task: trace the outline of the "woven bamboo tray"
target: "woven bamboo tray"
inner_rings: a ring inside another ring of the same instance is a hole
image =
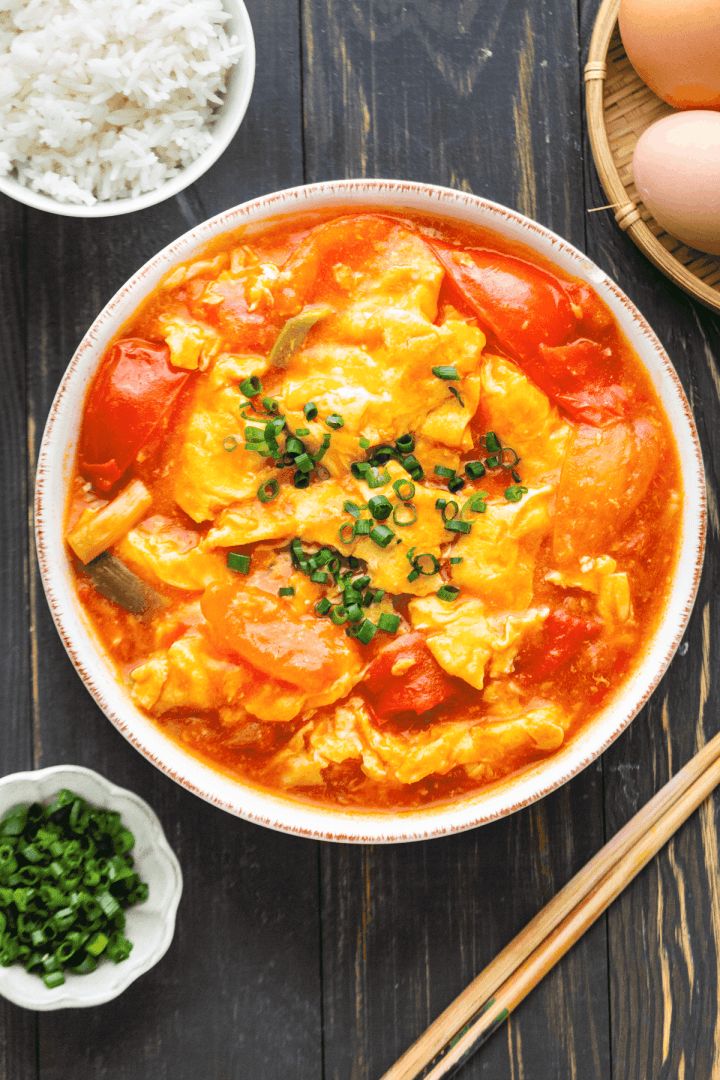
[[[621,42],[617,22],[620,0],[604,0],[598,12],[591,40],[585,74],[588,127],[593,156],[601,182],[618,224],[657,268],[688,293],[716,311],[720,311],[720,258],[702,253],[688,247],[661,227],[639,200],[632,178],[632,156],[637,139],[652,122],[674,111],[644,84],[632,67]]]

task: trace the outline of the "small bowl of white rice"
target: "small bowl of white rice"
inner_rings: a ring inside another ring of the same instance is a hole
[[[52,213],[83,218],[112,216],[140,210],[173,196],[197,180],[223,153],[240,126],[251,96],[255,70],[254,41],[249,16],[242,0],[2,0],[0,7],[0,191],[25,204]]]

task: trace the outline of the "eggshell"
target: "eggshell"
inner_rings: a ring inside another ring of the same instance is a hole
[[[622,40],[628,56],[639,75],[658,96],[677,108],[720,109],[720,0],[620,0],[619,19]]]
[[[634,152],[633,167],[636,187],[644,204],[663,228],[687,244],[708,253],[720,254],[720,113],[708,111],[693,111],[672,114],[657,121],[646,129],[638,141]]]

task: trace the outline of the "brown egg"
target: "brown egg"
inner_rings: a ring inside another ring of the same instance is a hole
[[[658,96],[677,108],[720,109],[720,0],[621,0],[619,18],[622,40],[628,56],[639,75]]]
[[[707,253],[720,254],[720,113],[711,111],[692,111],[672,114],[655,122],[642,134],[636,146],[633,159],[634,178],[639,195],[647,208],[663,228],[687,244]]]

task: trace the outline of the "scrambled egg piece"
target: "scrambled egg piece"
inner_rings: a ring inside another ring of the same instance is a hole
[[[489,715],[478,719],[434,724],[424,729],[396,734],[375,728],[360,698],[352,698],[344,705],[337,708],[333,716],[314,721],[302,728],[272,760],[268,769],[268,777],[288,788],[323,784],[322,770],[331,764],[351,760],[359,760],[364,773],[371,779],[396,785],[415,783],[434,773],[444,775],[457,766],[465,766],[469,774],[487,781],[504,775],[529,752],[548,753],[563,743],[568,719],[560,707],[550,703],[535,703],[511,717]]]
[[[162,334],[170,350],[170,362],[174,367],[189,370],[205,370],[221,348],[221,339],[211,327],[197,322],[191,322],[179,317],[161,320],[161,328]]]
[[[548,607],[488,616],[482,600],[469,599],[448,603],[434,596],[411,601],[410,614],[413,627],[427,633],[427,645],[437,661],[449,674],[463,679],[478,690],[482,690],[487,676],[495,677],[512,672],[515,658],[526,634],[539,628],[550,613]]]
[[[503,443],[515,449],[521,459],[520,467],[525,485],[538,485],[549,480],[556,482],[564,459],[572,427],[564,421],[545,393],[532,382],[513,361],[501,357],[489,355],[484,358],[480,373],[482,402],[491,429],[501,434]]]
[[[482,598],[488,607],[505,610],[523,610],[531,604],[533,593],[533,580],[538,549],[542,541],[550,532],[553,488],[548,485],[528,492],[520,502],[488,502],[486,513],[476,516],[471,533],[459,536],[452,553],[463,558],[463,562],[453,567],[453,583]]]
[[[631,621],[633,616],[632,600],[629,580],[627,572],[617,572],[617,561],[610,556],[580,557],[578,569],[572,571],[567,569],[550,571],[545,576],[546,580],[562,588],[575,588],[597,595],[597,612],[609,628]]]
[[[150,582],[159,581],[176,588],[190,591],[201,590],[226,573],[225,562],[221,555],[207,549],[194,531],[184,529],[161,515],[155,515],[129,531],[115,548],[115,553],[129,566]]]
[[[342,675],[319,693],[309,694],[290,684],[262,675],[244,663],[219,656],[200,629],[192,629],[165,649],[158,650],[129,674],[132,699],[157,717],[173,709],[189,710],[223,708],[226,722],[230,712],[237,721],[250,714],[266,722],[288,722],[306,710],[330,704],[348,694],[361,676],[362,667],[350,664]]]
[[[448,429],[448,438],[461,442],[479,392],[477,383],[466,386],[465,376],[475,373],[486,338],[480,329],[450,310],[442,323],[435,324],[442,269],[428,246],[418,237],[400,227],[394,230],[366,273],[351,275],[344,283],[348,293],[347,304],[339,313],[324,320],[313,332],[312,341],[291,358],[280,396],[281,408],[295,426],[302,426],[302,405],[309,400],[316,402],[322,416],[336,411],[345,418],[345,430],[336,441],[340,444],[349,433],[362,434],[373,443],[391,441],[406,432],[419,430],[434,411],[454,404],[459,416]],[[447,383],[432,374],[433,365],[455,365],[461,378],[457,389],[468,399],[464,410],[450,394]],[[435,430],[441,429],[442,416],[435,421]],[[326,463],[333,472],[331,455]]]
[[[195,383],[191,408],[180,442],[176,460],[172,465],[173,491],[176,503],[197,523],[213,518],[219,510],[233,502],[254,498],[259,484],[273,475],[273,470],[265,466],[257,454],[245,450],[243,435],[244,423],[238,412],[242,398],[238,385],[248,375],[263,375],[268,362],[262,357],[226,354],[217,359],[212,369],[201,376]]]

